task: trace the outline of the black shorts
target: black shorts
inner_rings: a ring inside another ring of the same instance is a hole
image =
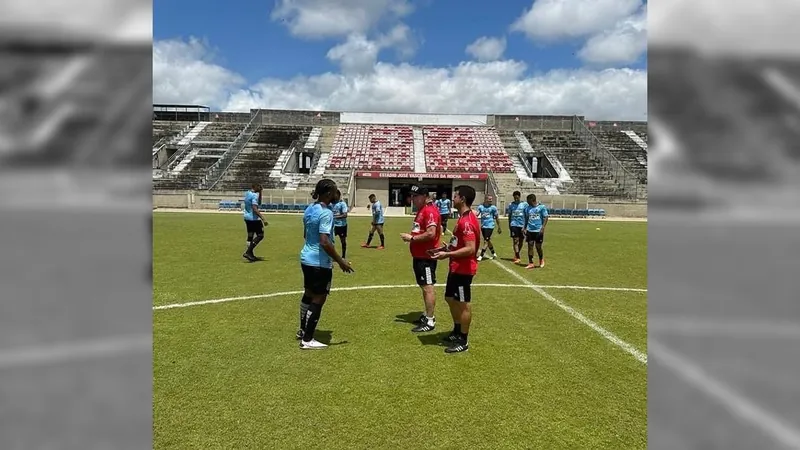
[[[304,277],[304,288],[315,295],[328,295],[330,292],[332,281],[333,270],[329,268],[325,268],[310,266],[301,263],[301,267]]]
[[[532,243],[543,243],[544,235],[544,233],[540,232],[534,232],[528,231],[526,234],[526,240],[529,244]]]
[[[472,275],[449,273],[447,278],[447,282],[445,290],[445,298],[452,298],[460,302],[470,303],[471,299],[471,284],[474,276]]]
[[[515,227],[510,227],[510,234],[512,238],[516,238],[523,239],[524,237],[523,228],[514,226]]]
[[[247,231],[248,233],[263,234],[263,222],[260,220],[245,220]]]
[[[483,238],[486,242],[490,240],[494,230],[494,228],[483,228],[481,229]]]
[[[346,238],[347,236],[348,227],[349,226],[346,225],[342,226],[335,226],[334,229],[334,235],[340,237]]]
[[[449,214],[440,214],[440,219],[443,227],[445,226],[449,218]]]
[[[413,261],[413,269],[416,281],[419,286],[434,285],[436,284],[436,276],[437,260],[414,258]]]

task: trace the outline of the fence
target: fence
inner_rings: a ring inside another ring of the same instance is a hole
[[[640,195],[639,177],[634,174],[624,167],[622,163],[607,149],[602,145],[598,139],[576,115],[573,119],[573,131],[584,143],[590,151],[593,157],[600,161],[622,190],[622,197],[632,199],[638,199]]]
[[[246,126],[231,144],[223,156],[209,168],[206,176],[199,187],[204,188],[213,189],[232,165],[235,159],[241,151],[255,134],[261,125],[260,109],[253,116]]]

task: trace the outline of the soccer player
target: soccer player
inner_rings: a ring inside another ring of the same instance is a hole
[[[297,334],[297,338],[301,339],[300,349],[321,349],[328,346],[314,339],[316,327],[320,319],[322,308],[330,292],[334,260],[345,273],[353,272],[352,266],[338,254],[335,247],[335,239],[332,235],[333,227],[333,213],[329,206],[336,194],[336,183],[329,179],[323,179],[318,182],[312,195],[316,202],[305,211],[303,219],[306,237],[304,245],[300,253],[301,267],[304,278],[304,294],[301,300],[300,330]]]
[[[437,261],[432,258],[432,251],[440,246],[441,227],[439,210],[429,198],[427,188],[414,185],[410,190],[413,204],[417,211],[412,227],[411,233],[401,233],[401,238],[409,244],[412,260],[412,265],[416,280],[422,291],[425,311],[417,321],[417,325],[411,332],[428,332],[435,329],[435,290]]]
[[[480,238],[478,234],[479,224],[475,214],[470,210],[476,195],[474,188],[467,186],[459,186],[454,189],[453,202],[455,207],[460,213],[460,217],[452,233],[452,237],[449,245],[442,249],[435,251],[433,257],[438,260],[450,258],[449,270],[445,292],[445,298],[448,304],[454,324],[454,329],[444,340],[452,345],[445,349],[445,353],[454,353],[463,352],[469,349],[468,338],[472,317],[471,310],[471,287],[472,281],[477,272],[477,252],[480,245]]]
[[[247,237],[247,247],[242,257],[252,262],[262,259],[255,256],[253,252],[256,247],[264,238],[264,228],[268,223],[259,208],[262,198],[262,186],[257,183],[253,183],[250,190],[245,193],[243,209],[244,220],[246,225]]]
[[[521,202],[521,194],[518,190],[513,193],[513,201],[507,206],[506,213],[509,219],[509,228],[512,239],[513,250],[515,255],[513,263],[517,265],[520,261],[520,254],[523,244],[524,239],[525,215],[525,210],[528,206],[526,202]]]
[[[539,204],[534,194],[527,195],[527,206],[525,210],[525,220],[526,226],[525,233],[528,246],[528,258],[529,262],[525,269],[530,269],[539,267],[543,268],[545,264],[542,247],[546,225],[548,221],[549,214],[545,205]],[[534,244],[539,258],[538,266],[533,263],[533,254]]]
[[[367,207],[370,208],[372,213],[372,219],[371,228],[366,242],[361,245],[364,249],[369,247],[376,231],[378,232],[381,243],[378,249],[385,249],[385,241],[383,228],[385,220],[384,217],[384,212],[382,204],[376,198],[375,194],[369,195],[370,206]]]
[[[448,231],[447,229],[447,224],[449,217],[451,213],[451,202],[448,198],[447,192],[442,193],[442,197],[435,202],[438,207],[440,215],[440,219],[442,226],[442,236]]]
[[[495,228],[497,229],[498,234],[502,234],[499,221],[499,214],[496,206],[492,204],[493,200],[492,196],[486,196],[483,204],[478,206],[478,216],[480,221],[482,234],[484,242],[478,261],[481,261],[484,257],[488,245],[488,247],[492,254],[491,259],[496,259],[496,253],[492,242],[491,241],[491,237]]]
[[[341,199],[341,192],[337,188],[335,199],[334,197],[332,209],[334,216],[334,235],[341,239],[342,253],[342,258],[346,259],[347,243],[347,233],[348,227],[347,223],[348,209],[347,203]]]

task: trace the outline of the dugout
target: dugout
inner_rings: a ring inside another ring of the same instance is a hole
[[[393,208],[405,208],[411,206],[409,193],[411,186],[415,184],[426,187],[432,192],[436,192],[438,197],[445,192],[452,200],[452,191],[455,186],[464,184],[473,187],[476,191],[476,204],[483,201],[487,191],[488,174],[444,173],[383,172],[375,172],[359,171],[355,173],[354,184],[354,196],[351,200],[354,207],[366,207],[369,203],[369,195],[374,194],[383,205]],[[410,208],[406,211],[411,212]]]

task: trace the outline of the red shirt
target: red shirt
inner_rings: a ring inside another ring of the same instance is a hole
[[[453,232],[453,236],[448,246],[448,251],[453,251],[461,249],[466,246],[466,242],[471,241],[475,241],[475,253],[465,257],[457,258],[451,258],[449,268],[451,273],[467,275],[476,275],[478,266],[477,259],[477,255],[481,244],[480,239],[480,226],[477,218],[474,212],[470,211],[460,217]]]
[[[423,234],[432,226],[436,226],[434,239],[426,241],[416,241],[412,240],[410,244],[411,257],[423,259],[431,259],[431,256],[426,252],[440,247],[441,225],[441,220],[438,208],[432,203],[428,203],[417,212],[410,235],[415,236]]]

